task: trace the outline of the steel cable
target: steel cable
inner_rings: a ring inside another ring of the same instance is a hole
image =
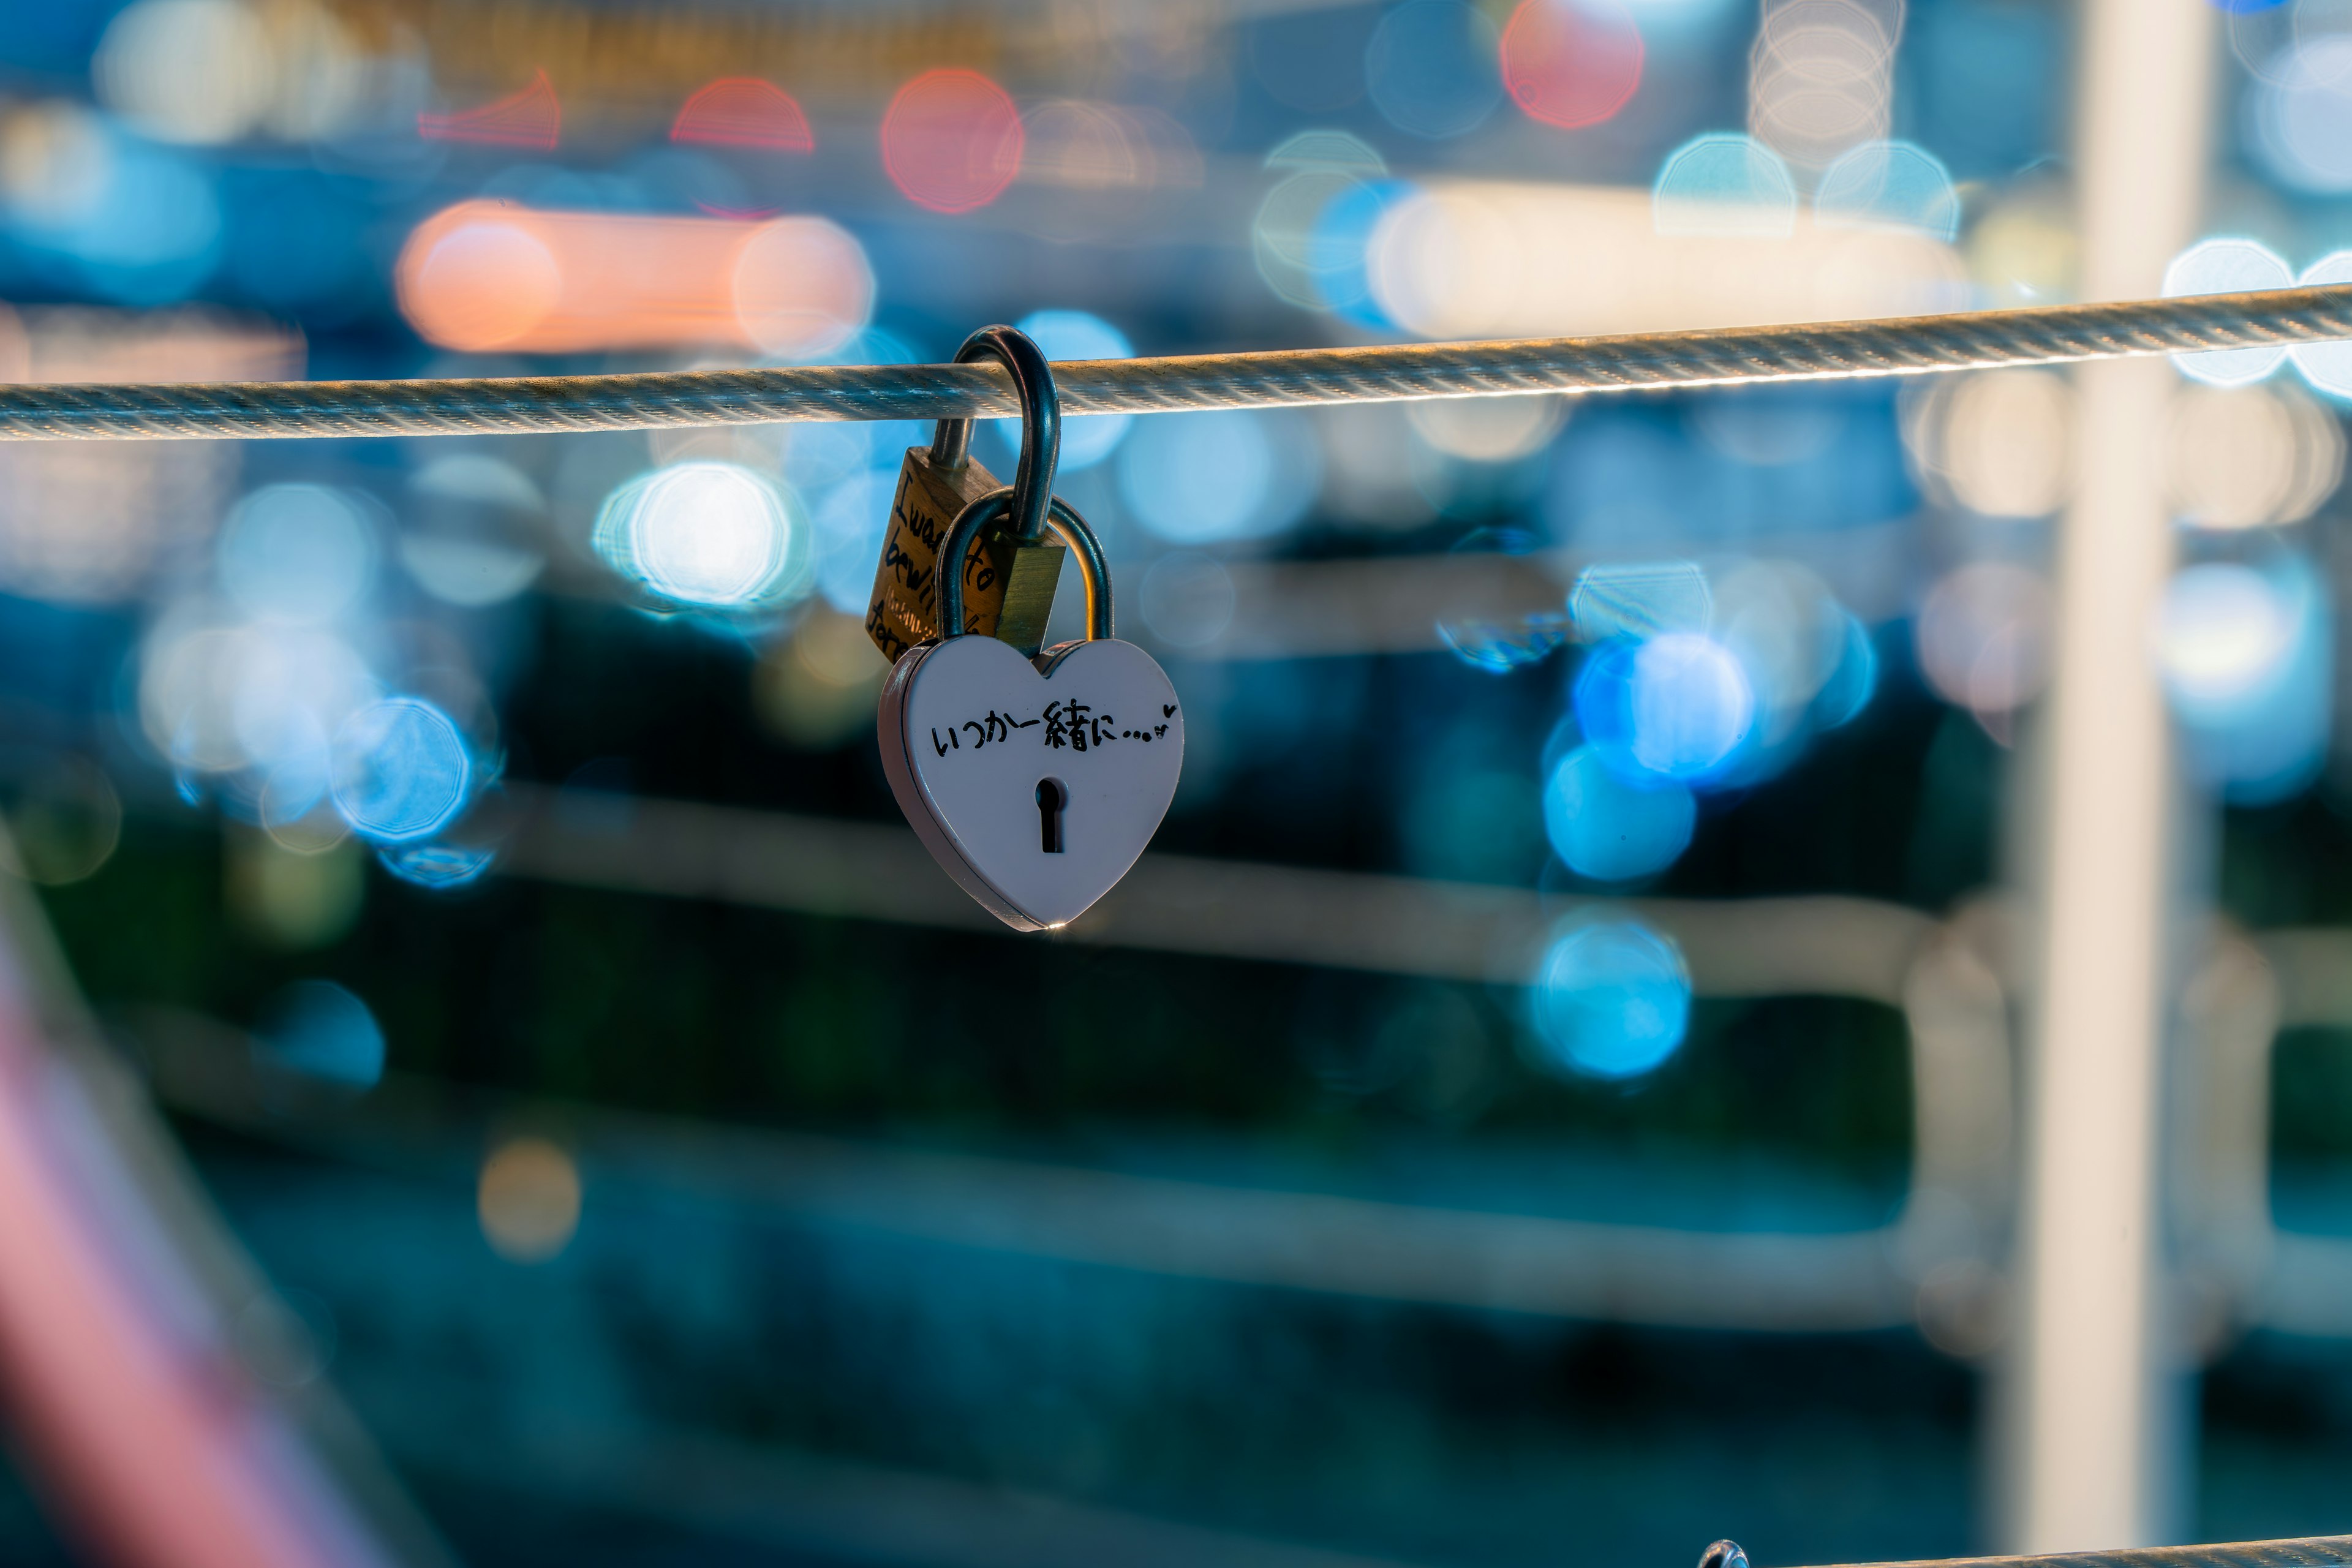
[[[2083,1552],[2032,1556],[1993,1556],[1864,1565],[1859,1568],[2324,1568],[2352,1563],[2352,1536],[2324,1536],[2244,1542]]]
[[[1632,335],[1196,355],[1055,364],[1054,373],[1065,414],[1201,410],[1540,393],[1579,394],[1928,373],[2352,339],[2352,285],[2094,305],[2071,305],[1838,323]],[[1017,410],[1008,376],[994,364],[833,366],[496,379],[260,383],[0,384],[0,439],[373,437],[677,427],[798,420],[835,421],[1011,416]]]

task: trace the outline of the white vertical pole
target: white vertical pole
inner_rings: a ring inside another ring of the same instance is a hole
[[[2166,953],[2172,927],[2168,845],[2174,768],[2169,728],[2148,651],[2153,614],[2175,558],[2164,488],[2164,427],[2175,372],[2162,360],[2086,365],[2079,375],[2078,492],[2057,539],[2054,658],[2037,833],[2044,883],[2035,1005],[2028,1031],[2023,1181],[2011,1357],[2000,1397],[2006,1547],[2029,1552],[2154,1543],[2172,1529],[2183,1428],[2165,1342],[2158,1216]],[[2209,148],[2214,27],[2210,0],[2084,0],[2077,130],[2083,297],[2094,300],[2157,294],[2166,263],[2195,236]]]

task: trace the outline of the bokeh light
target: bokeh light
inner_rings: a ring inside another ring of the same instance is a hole
[[[217,571],[226,595],[250,616],[289,624],[328,624],[344,616],[366,592],[373,575],[377,547],[366,520],[346,495],[313,483],[267,486],[244,499],[226,521],[216,548]]]
[[[1958,568],[1937,583],[1923,601],[1914,627],[1920,668],[1937,693],[1984,718],[2007,714],[2037,695],[2047,679],[2050,656],[2052,605],[2048,585],[2041,575],[2028,567],[2006,562],[1982,562]]]
[[[996,200],[1021,173],[1024,139],[1021,115],[1012,97],[988,77],[966,68],[928,70],[899,88],[884,115],[880,133],[882,158],[891,182],[912,202],[939,213],[955,214],[974,210]]]
[[[2247,100],[2248,140],[2258,160],[2277,180],[2292,188],[2332,195],[2352,190],[2352,36],[2320,35],[2290,47],[2266,61]]]
[[[1892,113],[1894,59],[1903,24],[1903,0],[1767,0],[1749,64],[1749,128],[1760,141],[1801,168],[1822,169],[1852,147],[1886,137]]]
[[[1196,545],[1263,537],[1285,531],[1297,522],[1313,502],[1319,477],[1319,459],[1312,439],[1284,439],[1282,416],[1260,411],[1222,410],[1140,417],[1117,457],[1119,495],[1135,521],[1153,535],[1173,543]]]
[[[373,1088],[383,1076],[386,1050],[383,1031],[366,1004],[346,988],[327,980],[299,980],[282,989],[264,1006],[254,1038],[256,1059],[269,1068],[349,1090]]]
[[[2288,352],[2302,374],[2312,386],[2340,401],[2352,401],[2352,342],[2294,344]],[[2305,269],[2296,281],[2305,286],[2352,284],[2352,249],[2333,251]]]
[[[1481,125],[1499,104],[1503,89],[1497,75],[1496,53],[1499,42],[1494,25],[1482,11],[1460,0],[1406,0],[1385,14],[1365,49],[1365,74],[1368,91],[1375,109],[1393,126],[1411,134],[1433,140],[1460,136]]]
[[[2032,518],[2052,515],[2063,505],[2073,489],[2074,389],[2066,378],[2056,372],[2019,367],[1938,380],[1907,402],[1903,430],[1909,452],[1925,476],[1940,482],[1957,503],[1984,516]]]
[[[376,696],[376,685],[366,665],[346,643],[324,628],[295,626],[226,626],[200,612],[166,616],[145,638],[140,660],[139,710],[142,731],[151,744],[177,769],[193,773],[226,773],[248,769],[282,773],[289,816],[299,816],[324,794],[328,742],[348,717]]]
[[[435,213],[409,235],[394,269],[401,310],[424,337],[460,351],[524,350],[554,351],[723,342],[790,357],[823,357],[854,339],[870,320],[876,285],[863,248],[847,231],[825,218],[796,215],[761,222],[585,211],[536,210],[495,201],[472,199]]]
[[[1560,1074],[1621,1080],[1640,1077],[1662,1066],[1682,1045],[1689,1025],[1693,984],[1680,951],[1672,940],[1634,919],[1599,919],[1575,926],[1553,942],[1540,962],[1529,1002],[1543,1065]]]
[[[378,852],[378,860],[387,873],[403,881],[435,890],[448,890],[470,885],[485,876],[497,860],[497,851],[491,847],[433,843],[387,846]]]
[[[1596,644],[1613,637],[1645,638],[1671,632],[1705,632],[1712,621],[1712,593],[1704,570],[1690,561],[1673,560],[1654,562],[1603,563],[1586,567],[1579,574],[1567,600],[1580,637]]]
[[[1278,102],[1309,114],[1326,114],[1356,102],[1364,95],[1363,58],[1378,16],[1369,6],[1332,6],[1274,12],[1255,16],[1248,27],[1246,50],[1257,81]]]
[[[1612,767],[1601,751],[1588,745],[1576,748],[1558,763],[1547,783],[1543,798],[1545,830],[1555,853],[1577,875],[1601,881],[1622,881],[1652,876],[1669,867],[1690,844],[1696,820],[1696,800],[1688,788],[1674,779]]]
[[[507,1141],[489,1153],[479,1172],[477,1194],[478,1215],[485,1239],[498,1255],[513,1263],[536,1264],[553,1259],[569,1245],[580,1223],[583,1202],[582,1182],[576,1163],[563,1149],[547,1139],[526,1136]]]
[[[1034,340],[1050,362],[1132,358],[1135,351],[1127,336],[1099,316],[1076,310],[1040,310],[1023,318],[1016,326]],[[1134,420],[1129,414],[1066,416],[1062,423],[1059,467],[1073,472],[1091,467],[1109,457],[1128,433]],[[996,421],[999,433],[1009,447],[1017,429],[1017,421]]]
[[[1585,128],[1610,120],[1631,100],[1641,85],[1644,58],[1643,35],[1623,0],[1521,0],[1505,28],[1498,47],[1504,88],[1522,111],[1538,121],[1565,129]]]
[[[57,104],[13,111],[0,121],[0,194],[5,194],[19,258],[39,274],[124,305],[151,306],[187,298],[215,271],[222,248],[223,215],[211,171],[179,150],[121,134],[96,116],[71,105]]]
[[[1804,464],[1822,456],[1845,433],[1849,412],[1840,402],[1812,397],[1801,386],[1754,390],[1717,389],[1689,402],[1685,414],[1692,426],[1711,447],[1741,463],[1760,468],[1782,468]]]
[[[94,83],[100,100],[156,141],[215,145],[237,140],[253,131],[269,106],[274,93],[271,40],[254,9],[238,0],[139,0],[113,16],[91,62]]]
[[[1797,187],[1787,164],[1776,152],[1746,134],[1717,132],[1699,136],[1677,148],[1664,163],[1653,188],[1653,222],[1660,235],[1719,235],[1782,236],[1793,233],[1797,211]]]
[[[445,110],[419,110],[415,119],[420,139],[551,152],[562,142],[562,105],[546,71],[541,68],[525,88],[488,102]]]
[[[2223,237],[2202,240],[2181,253],[2167,267],[2162,289],[2167,298],[2289,287],[2294,276],[2285,261],[2269,247],[2250,239]],[[2234,386],[2252,383],[2270,374],[2285,357],[2286,349],[2282,346],[2225,350],[2172,355],[2173,363],[2185,375],[2217,386]]]
[[[1378,303],[1370,275],[1370,258],[1375,237],[1387,214],[1416,193],[1417,187],[1405,180],[1351,180],[1323,201],[1309,233],[1305,270],[1316,303],[1361,325],[1378,329],[1393,325]]]
[[[1818,730],[1832,730],[1853,721],[1867,709],[1877,689],[1880,673],[1880,657],[1868,627],[1850,612],[1844,617],[1840,658],[1830,678],[1816,695],[1811,705],[1811,721]]]
[[[1717,638],[1737,659],[1756,698],[1764,742],[1770,746],[1815,722],[1814,703],[1850,658],[1853,619],[1818,574],[1791,561],[1749,561],[1730,569],[1715,585],[1715,607],[1711,621]],[[1826,705],[1835,716],[1823,723],[1828,728],[1851,717],[1860,705],[1851,691],[1838,694]],[[1865,672],[1860,700],[1867,700],[1869,679]]]
[[[458,453],[434,458],[411,478],[409,488],[414,504],[413,526],[401,530],[394,548],[403,566],[425,592],[443,603],[474,610],[506,602],[530,586],[546,568],[546,555],[527,542],[545,514],[547,503],[538,486],[514,465],[482,453]]]
[[[1347,308],[1357,304],[1356,287],[1370,288],[1366,273],[1369,232],[1396,198],[1397,185],[1386,180],[1386,164],[1379,153],[1360,139],[1336,131],[1304,132],[1286,140],[1267,155],[1265,168],[1280,173],[1252,219],[1252,245],[1256,268],[1270,288],[1285,300],[1309,309]]]
[[[813,151],[815,142],[806,114],[791,94],[760,78],[720,78],[698,89],[684,101],[668,132],[672,142],[740,147],[803,153]]]
[[[1231,573],[1223,563],[1204,554],[1178,550],[1154,562],[1142,579],[1139,607],[1146,624],[1159,641],[1176,649],[1204,647],[1219,639],[1232,624],[1239,598]]]
[[[1958,233],[1962,205],[1948,171],[1934,155],[1911,142],[1874,141],[1845,153],[1827,168],[1814,192],[1815,221],[1832,226],[1873,226],[1913,229],[1948,242]]]
[[[1651,772],[1675,778],[1699,777],[1722,764],[1747,736],[1755,715],[1755,698],[1746,672],[1731,652],[1708,636],[1674,632],[1643,642],[1633,658],[1629,691],[1633,755]]]
[[[764,353],[800,359],[824,356],[851,340],[869,321],[875,300],[875,280],[862,247],[849,232],[827,218],[788,216],[760,224],[742,238],[727,278],[729,302],[742,335]]]
[[[2289,798],[2312,784],[2326,762],[2333,714],[2334,637],[2326,584],[2301,555],[2279,550],[2259,563],[2207,561],[2177,573],[2162,601],[2156,638],[2157,663],[2180,728],[2183,757],[2189,773],[2232,803],[2257,806]]]
[[[1435,451],[1469,463],[1507,463],[1528,458],[1547,447],[1565,425],[1570,411],[1567,399],[1543,396],[1426,399],[1406,405],[1407,418],[1415,433]]]
[[[2210,563],[2184,568],[2167,587],[2159,617],[2158,665],[2176,700],[2192,712],[2214,712],[2240,705],[2275,679],[2294,643],[2297,616],[2294,607],[2258,570],[2237,563]]]
[[[877,468],[856,471],[826,490],[811,518],[814,544],[814,577],[816,590],[836,611],[863,616],[868,607],[874,585],[877,563],[887,526],[898,481],[896,472]]]
[[[2175,398],[2166,442],[2169,497],[2180,521],[2203,529],[2236,530],[2297,521],[2311,515],[2335,492],[2343,476],[2346,446],[2339,420],[2286,384],[2227,388],[2185,386]]]
[[[697,459],[667,466],[627,482],[608,498],[599,514],[593,534],[596,550],[613,569],[665,599],[681,605],[736,608],[804,592],[810,566],[809,531],[774,482],[738,464]]]
[[[336,808],[359,836],[379,843],[396,843],[430,837],[450,823],[465,806],[473,781],[473,763],[462,734],[448,715],[434,705],[416,698],[396,697],[376,702],[350,717],[334,738],[331,787]]]
[[[1756,716],[1756,697],[1746,672],[1730,651],[1710,637],[1697,633],[1671,632],[1642,641],[1619,640],[1596,649],[1579,674],[1573,691],[1573,710],[1588,740],[1622,771],[1698,783],[1730,763],[1744,741],[1748,741]]]

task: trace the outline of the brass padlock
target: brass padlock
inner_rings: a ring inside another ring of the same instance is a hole
[[[956,363],[995,357],[1010,370],[1022,402],[1022,443],[1010,506],[1002,523],[982,533],[961,566],[965,633],[992,636],[1033,658],[1041,648],[1066,549],[1045,540],[1045,524],[1058,455],[1058,402],[1044,356],[1030,339],[1012,328],[997,326],[974,333],[960,349]],[[907,452],[882,549],[866,627],[885,657],[895,662],[907,649],[942,636],[939,616],[938,550],[956,518],[970,504],[1003,488],[970,454],[971,419],[940,420],[931,446]]]

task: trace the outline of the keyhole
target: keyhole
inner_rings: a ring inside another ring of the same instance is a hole
[[[1041,847],[1044,853],[1059,854],[1064,852],[1063,813],[1067,802],[1066,789],[1057,779],[1046,778],[1039,782],[1035,794],[1041,819]]]

